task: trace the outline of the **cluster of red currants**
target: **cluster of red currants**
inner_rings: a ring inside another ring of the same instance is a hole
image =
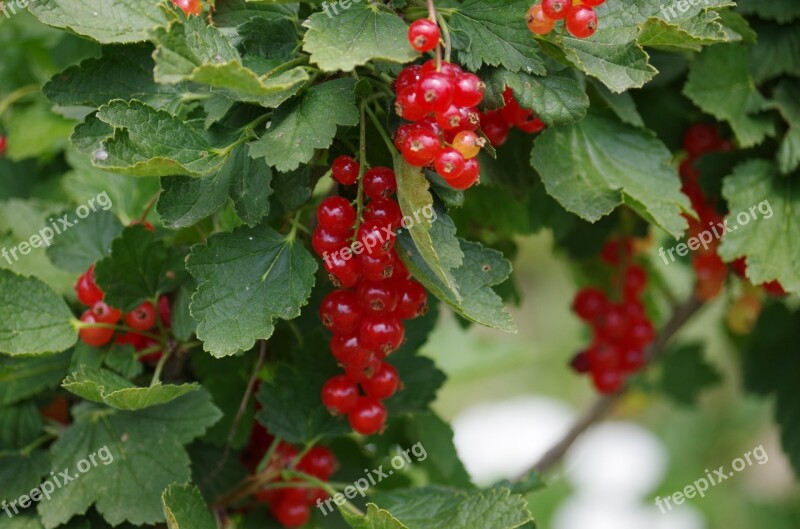
[[[120,345],[131,344],[139,354],[138,359],[151,364],[158,361],[163,353],[160,343],[152,338],[150,331],[156,327],[158,317],[164,329],[171,327],[171,306],[167,296],[160,296],[157,308],[149,301],[144,302],[130,312],[123,314],[121,310],[111,307],[104,302],[105,294],[96,283],[94,273],[94,264],[80,276],[74,287],[79,302],[88,307],[79,320],[86,324],[102,324],[107,326],[87,326],[80,329],[80,340],[93,347],[101,347],[111,342],[116,334],[115,343]],[[123,320],[126,331],[116,332],[114,326],[118,325]]]
[[[593,331],[593,340],[589,348],[577,354],[572,360],[571,365],[576,372],[591,374],[596,389],[603,394],[612,394],[621,389],[626,377],[639,371],[646,365],[646,350],[655,337],[654,328],[645,311],[641,297],[647,287],[648,275],[644,268],[632,262],[634,245],[630,239],[617,239],[608,242],[600,258],[607,264],[614,266],[616,273],[612,282],[619,291],[621,300],[617,301],[610,299],[603,290],[592,287],[582,289],[575,296],[572,309],[580,318],[591,326]]]
[[[330,197],[322,201],[317,210],[318,226],[312,238],[312,244],[316,252],[322,257],[334,283],[338,288],[327,295],[321,304],[320,315],[324,326],[333,333],[330,345],[332,354],[345,369],[345,374],[331,378],[322,389],[322,402],[334,415],[347,415],[353,430],[367,436],[380,432],[388,416],[381,401],[389,398],[401,387],[397,370],[383,359],[401,345],[405,336],[403,321],[421,316],[427,309],[427,293],[423,286],[413,280],[395,252],[393,233],[401,224],[401,211],[396,201],[391,198],[397,187],[394,171],[384,167],[376,167],[364,172],[362,185],[365,196],[369,198],[363,213],[363,221],[356,231],[357,212],[346,198]],[[345,155],[333,162],[333,178],[343,185],[355,184],[360,171],[357,162]]]
[[[173,0],[173,3],[178,7],[184,12],[187,17],[193,15],[198,16],[202,14],[203,9],[201,0]]]
[[[480,125],[480,115],[476,107],[482,102],[486,87],[480,78],[474,74],[464,71],[457,65],[443,60],[437,67],[437,60],[432,59],[421,65],[415,64],[402,69],[395,83],[396,102],[395,107],[398,115],[411,123],[401,125],[395,133],[395,145],[409,164],[418,167],[432,166],[445,181],[454,188],[462,190],[473,186],[479,179],[480,165],[476,157],[486,141],[476,133]],[[428,51],[438,44],[440,30],[434,21],[425,19],[414,22],[409,31],[409,41],[418,51]]]
[[[493,147],[499,147],[505,143],[512,127],[516,127],[526,133],[531,134],[540,132],[545,129],[545,124],[530,110],[522,108],[514,96],[511,88],[507,87],[503,93],[504,106],[499,109],[480,114],[481,129]]]
[[[542,0],[541,2],[530,7],[526,17],[527,24],[531,32],[540,35],[545,35],[552,31],[557,21],[564,20],[567,31],[576,38],[587,38],[594,34],[598,26],[598,17],[594,7],[604,4],[605,0],[581,0],[576,4],[571,0]]]
[[[310,487],[298,478],[289,483],[297,483],[296,487],[284,482],[279,475],[285,470],[297,470],[322,481],[329,481],[338,468],[338,461],[332,452],[326,447],[314,446],[298,459],[298,450],[292,445],[283,441],[279,441],[274,451],[261,472],[274,477],[265,484],[265,488],[255,493],[256,502],[268,505],[273,516],[283,527],[292,528],[301,527],[309,521],[311,508],[317,501],[328,499],[328,494],[321,488]],[[256,423],[251,433],[250,440],[241,457],[241,462],[251,473],[256,474],[259,466],[274,441],[274,437],[260,424]]]

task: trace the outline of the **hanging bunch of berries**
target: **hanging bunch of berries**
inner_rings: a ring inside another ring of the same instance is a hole
[[[503,93],[504,105],[501,109],[489,111],[480,115],[481,129],[493,147],[500,147],[505,143],[512,128],[516,127],[526,133],[531,134],[540,132],[545,129],[545,124],[530,110],[522,108],[514,96],[511,88],[507,87]]]
[[[577,293],[573,301],[572,309],[582,320],[591,326],[593,333],[592,343],[586,350],[577,354],[571,362],[573,369],[580,373],[590,374],[597,390],[603,394],[613,394],[623,387],[625,377],[640,371],[646,365],[646,350],[655,337],[654,328],[644,309],[642,298],[648,282],[648,275],[643,267],[633,262],[633,242],[629,239],[611,240],[606,246],[601,256],[602,261],[614,267],[614,284],[616,288],[616,299],[610,299],[603,290],[593,287],[584,288]]]
[[[587,38],[594,34],[598,26],[598,17],[594,8],[604,3],[606,0],[581,0],[576,3],[571,0],[544,0],[531,6],[526,17],[527,24],[531,32],[540,35],[545,35],[551,32],[558,21],[563,20],[567,31],[575,38]]]
[[[394,170],[384,167],[374,167],[364,173],[362,183],[363,193],[369,200],[364,207],[363,218],[357,220],[357,211],[346,198],[335,196],[323,200],[317,210],[318,225],[312,237],[312,246],[322,259],[337,289],[327,294],[320,307],[320,316],[324,326],[334,334],[329,345],[332,353],[346,373],[329,379],[322,391],[322,402],[334,415],[348,415],[351,426],[358,433],[369,435],[381,432],[388,415],[382,402],[400,390],[401,384],[397,370],[384,359],[403,343],[405,335],[403,321],[423,315],[427,310],[427,292],[421,284],[413,280],[394,250],[395,232],[401,225],[402,214],[399,205],[392,197],[397,188]],[[334,179],[345,186],[356,183],[361,168],[353,158],[343,156],[334,161],[332,172]]]

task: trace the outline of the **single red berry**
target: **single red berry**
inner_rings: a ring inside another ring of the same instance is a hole
[[[620,351],[619,347],[609,342],[603,341],[598,341],[591,346],[586,352],[588,357],[589,362],[593,371],[614,370],[618,368],[620,363]]]
[[[463,130],[463,124],[469,119],[470,115],[467,108],[452,103],[445,111],[436,113],[434,117],[438,126],[442,128],[442,130],[455,130],[453,129]]]
[[[1,157],[5,156],[7,148],[7,140],[6,136],[2,135],[0,135],[0,157]]]
[[[473,186],[478,182],[480,174],[480,165],[477,158],[467,159],[465,163],[464,169],[460,175],[453,179],[447,180],[448,184],[455,189],[460,190],[465,190]]]
[[[385,424],[387,417],[387,412],[384,406],[378,400],[368,397],[361,397],[353,410],[348,415],[350,424],[354,431],[363,435],[372,435],[381,431]]]
[[[747,268],[746,259],[745,257],[741,257],[730,263],[731,268],[738,277],[742,278],[746,278],[746,274]]]
[[[587,38],[594,34],[597,28],[598,22],[597,14],[593,8],[583,5],[573,7],[570,11],[566,19],[566,27],[570,34],[577,38]]]
[[[607,308],[609,303],[607,298],[604,292],[596,288],[587,287],[579,291],[573,300],[572,309],[581,319],[587,322],[595,321]]]
[[[379,357],[373,353],[362,361],[356,362],[352,362],[344,364],[345,374],[351,381],[358,383],[363,383],[374,376],[374,375],[380,367],[381,361]]]
[[[570,362],[570,366],[576,373],[581,374],[585,374],[591,372],[591,362],[588,351],[583,351],[578,353],[572,358]]]
[[[362,244],[366,253],[375,254],[387,254],[392,250],[396,242],[396,236],[390,224],[380,221],[374,220],[370,220],[363,223],[359,228],[356,240]]]
[[[367,314],[380,313],[390,313],[396,309],[398,302],[398,292],[393,282],[389,281],[374,282],[364,281],[359,284],[356,291],[357,295],[357,299],[360,306]]]
[[[501,146],[506,142],[510,132],[510,127],[498,109],[481,115],[480,122],[481,129],[488,139],[492,146],[496,148]]]
[[[143,351],[149,349],[153,352],[138,357],[138,361],[155,367],[163,355],[163,350],[156,348],[159,344],[158,342],[150,338],[144,337],[140,345],[135,349],[138,351]]]
[[[400,381],[399,374],[396,368],[390,364],[383,362],[372,377],[362,382],[361,386],[366,394],[370,397],[380,400],[384,400],[393,396],[398,390],[400,386]]]
[[[356,211],[346,198],[335,196],[327,198],[321,202],[317,210],[317,215],[320,227],[333,234],[348,234],[355,223],[356,217]]]
[[[398,150],[402,152],[407,141],[412,132],[416,129],[417,125],[415,124],[408,123],[400,126],[394,131],[393,136],[393,142],[395,146]]]
[[[115,308],[108,306],[105,302],[99,301],[92,306],[91,311],[94,316],[96,321],[100,323],[104,323],[113,325],[118,323],[122,317],[122,312]]]
[[[363,343],[380,354],[387,355],[396,350],[403,343],[405,336],[405,331],[402,322],[396,317],[392,315],[377,314],[365,316],[361,324],[360,333],[360,337]]]
[[[358,400],[359,394],[357,385],[344,375],[338,375],[328,380],[324,385],[322,389],[322,400],[323,404],[332,414],[339,415],[344,415],[350,412],[355,406]]]
[[[779,281],[774,280],[769,282],[768,282],[761,285],[766,293],[772,296],[781,297],[787,295],[787,293]]]
[[[531,7],[526,15],[526,22],[530,31],[538,35],[546,35],[554,28],[556,21],[546,16],[542,8],[542,4],[536,4]]]
[[[572,0],[542,0],[541,5],[543,13],[549,18],[555,20],[560,20],[566,18],[572,8]]]
[[[435,159],[434,166],[438,174],[442,176],[445,180],[449,180],[458,178],[464,170],[466,162],[464,157],[458,150],[448,147],[441,150]]]
[[[511,88],[507,86],[503,93],[504,105],[500,110],[503,117],[510,126],[516,126],[517,122],[524,116],[525,110],[521,108],[515,97]]]
[[[426,52],[435,48],[440,40],[441,34],[440,29],[437,23],[429,19],[420,19],[411,24],[408,31],[408,40],[414,49],[420,52]]]
[[[358,162],[350,156],[346,156],[342,155],[335,159],[332,165],[332,177],[338,182],[343,185],[352,185],[357,181],[360,169]]]
[[[600,255],[601,260],[607,264],[614,266],[618,266],[622,262],[627,262],[632,258],[634,249],[633,240],[627,237],[622,238],[609,239],[605,244]]]
[[[613,394],[620,390],[624,383],[624,378],[621,372],[617,370],[613,370],[611,371],[594,371],[592,374],[593,382],[597,390],[601,393],[607,395]]]
[[[698,253],[693,258],[693,264],[697,277],[695,292],[698,298],[704,301],[708,301],[716,297],[722,292],[725,282],[727,274],[727,267],[716,252]]]
[[[405,160],[410,164],[417,167],[422,167],[432,163],[434,159],[442,147],[442,142],[440,137],[433,131],[428,128],[417,126],[409,132],[404,143],[401,148],[401,152]]]
[[[634,373],[640,371],[645,366],[646,360],[644,349],[623,345],[620,354],[620,369],[625,373]]]
[[[417,88],[417,97],[419,103],[426,112],[444,112],[453,102],[455,92],[453,79],[445,73],[435,72],[422,72]]]
[[[717,130],[714,126],[709,124],[698,123],[689,127],[684,134],[683,145],[690,157],[694,158],[713,151],[720,149],[722,141]]]
[[[476,75],[471,73],[464,73],[456,77],[454,97],[454,103],[459,106],[464,107],[474,107],[481,103],[485,94],[486,86],[484,82]]]
[[[131,332],[119,333],[115,338],[115,343],[120,346],[129,345],[133,346],[135,350],[142,350],[142,346],[146,338],[142,335],[137,333]]]
[[[411,87],[415,87],[418,82],[422,67],[419,65],[410,65],[402,70],[396,79],[394,87],[396,94],[407,88]]]
[[[125,314],[124,319],[127,326],[135,330],[142,331],[148,331],[155,325],[157,316],[155,308],[150,301],[145,301],[129,313]]]
[[[336,254],[340,253],[340,250],[348,245],[350,233],[336,233],[329,231],[320,225],[315,230],[312,236],[312,247],[319,256],[324,258],[327,255]]]
[[[283,498],[271,507],[271,513],[280,524],[289,529],[303,526],[310,520],[310,508],[308,504],[303,501],[298,501],[292,498]]]
[[[335,359],[342,364],[362,364],[367,362],[374,352],[364,345],[358,332],[349,335],[343,334],[336,334],[331,338],[330,345],[330,350]]]
[[[405,88],[397,94],[395,102],[395,110],[398,116],[410,121],[417,121],[423,118],[428,112],[422,103],[422,99],[418,92],[419,84]]]
[[[324,265],[326,270],[329,274],[332,281],[335,286],[343,288],[352,288],[361,280],[359,261],[351,256],[347,259],[337,253],[333,253],[324,257]]]
[[[621,305],[611,304],[606,307],[604,311],[597,319],[597,331],[599,335],[608,340],[616,341],[620,339],[624,336],[630,320],[626,316],[625,311]]]
[[[80,276],[74,287],[78,299],[84,306],[91,307],[96,303],[103,300],[104,294],[102,290],[96,285],[94,274],[94,263],[84,274]]]
[[[198,16],[202,14],[202,4],[201,0],[173,0],[173,3],[178,7],[184,12],[187,17],[193,15]]]
[[[358,256],[362,274],[364,279],[370,281],[380,281],[388,279],[394,276],[399,262],[391,251],[389,254],[375,254],[363,253]]]
[[[398,293],[398,303],[393,315],[403,320],[413,319],[426,314],[428,309],[427,301],[428,297],[427,292],[421,284],[413,280],[405,279],[399,279],[395,281],[395,287]]]
[[[420,72],[420,74],[428,72],[434,72],[438,71],[454,80],[461,74],[464,73],[460,66],[454,63],[443,61],[441,63],[441,70],[437,69],[437,64],[436,59],[432,58],[424,63]]]
[[[399,205],[395,200],[388,198],[380,198],[371,200],[364,210],[364,221],[375,221],[381,224],[390,226],[392,230],[398,229],[401,225],[403,215]]]
[[[79,330],[80,339],[85,343],[93,347],[100,347],[110,342],[113,337],[114,333],[113,329],[97,327],[84,327]],[[80,318],[81,322],[88,324],[105,323],[98,320],[92,310],[86,310]]]
[[[647,318],[637,318],[631,322],[624,340],[626,344],[635,349],[643,349],[652,343],[655,337],[655,332],[652,324]]]
[[[363,187],[365,195],[371,199],[390,198],[397,190],[397,184],[395,172],[391,169],[386,167],[374,167],[367,171],[363,178]]]
[[[485,144],[485,140],[472,131],[463,131],[458,133],[452,142],[452,147],[463,155],[464,159],[470,159],[476,157],[479,153],[481,149]]]
[[[393,277],[397,279],[411,279],[412,275],[408,270],[405,265],[397,254],[396,250],[391,253],[395,260],[394,265],[394,272]]]
[[[516,124],[520,130],[528,134],[533,134],[538,133],[547,128],[543,121],[536,116],[532,111],[527,111],[521,119]]]
[[[358,298],[354,292],[349,290],[334,290],[326,295],[320,306],[320,315],[323,325],[329,330],[336,334],[348,334],[354,331],[359,327],[363,314],[359,304]]]
[[[646,288],[648,280],[648,274],[644,268],[636,264],[632,264],[625,269],[624,276],[624,286],[623,284],[624,294],[626,299],[633,299],[637,298],[643,294]]]
[[[159,318],[162,324],[166,328],[170,328],[172,320],[172,310],[169,298],[165,295],[162,295],[158,301],[158,310]]]
[[[322,446],[315,446],[302,457],[297,466],[298,470],[324,481],[328,481],[334,474],[338,466],[336,458],[331,450]]]

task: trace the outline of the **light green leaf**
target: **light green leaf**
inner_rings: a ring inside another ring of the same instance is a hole
[[[678,239],[688,225],[680,213],[689,210],[689,200],[680,191],[680,180],[670,163],[671,155],[666,146],[650,133],[624,124],[613,118],[590,113],[583,121],[573,125],[546,129],[536,141],[531,158],[532,165],[541,176],[548,192],[566,209],[591,222],[595,222],[624,203]]]
[[[283,236],[267,226],[262,225],[255,228],[241,228],[231,233],[216,234],[208,239],[207,245],[193,247],[187,265],[188,270],[198,280],[199,285],[192,299],[191,314],[198,323],[197,332],[198,338],[203,341],[205,350],[218,357],[230,355],[253,347],[257,339],[267,339],[273,334],[275,318],[291,319],[299,315],[300,309],[307,301],[314,283],[314,277],[317,267],[316,261],[303,246],[293,239]]]
[[[311,55],[310,59],[324,71],[352,71],[355,67],[377,60],[405,63],[413,61],[419,56],[410,45],[407,37],[408,27],[402,19],[385,9],[380,4],[364,1],[353,4],[336,16],[332,16],[328,10],[315,13],[303,24],[308,28],[303,41],[303,50]]]
[[[419,461],[414,465],[424,469],[432,483],[459,487],[465,489],[469,489],[473,487],[470,477],[459,457],[454,442],[454,434],[450,425],[434,413],[430,412],[417,414],[408,418],[405,429],[409,439],[414,439],[424,447],[428,457],[423,461]]]
[[[76,343],[78,333],[72,323],[73,316],[65,301],[39,279],[20,276],[4,269],[0,269],[0,352],[12,355],[34,355],[59,352],[64,351]]]
[[[57,236],[46,250],[48,256],[55,266],[74,273],[81,273],[86,271],[90,265],[108,255],[111,247],[111,243],[121,232],[123,227],[115,215],[105,210],[100,209],[77,223],[70,229]]]
[[[166,488],[161,497],[161,503],[166,519],[168,529],[217,529],[217,524],[205,503],[197,487],[190,484],[179,484],[175,483]]]
[[[345,509],[341,509],[341,513],[346,522],[354,529],[408,529],[407,527],[391,515],[388,511],[380,509],[375,504],[368,504],[367,508],[367,512],[365,516],[358,516]]]
[[[274,110],[272,123],[260,140],[250,143],[250,155],[254,158],[264,157],[268,164],[283,172],[290,171],[311,160],[315,149],[323,149],[330,146],[336,133],[337,126],[356,126],[359,121],[359,113],[354,101],[355,80],[350,78],[341,78],[314,86],[297,99]]]
[[[798,101],[797,94],[800,89],[800,83],[793,80],[782,80],[775,89],[773,94],[774,100],[768,104],[770,108],[776,108],[790,127],[782,140],[780,145],[777,159],[779,168],[783,174],[788,174],[800,167],[800,101]]]
[[[48,108],[40,104],[35,104],[20,108],[13,108],[7,115],[4,133],[8,135],[6,155],[13,160],[21,160],[27,158],[40,157],[45,158],[53,156],[56,152],[64,148],[67,143],[67,139],[74,126],[74,122],[54,113]]]

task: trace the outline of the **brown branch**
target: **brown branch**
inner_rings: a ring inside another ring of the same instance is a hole
[[[614,407],[624,394],[625,389],[613,395],[600,397],[589,409],[551,449],[547,451],[533,467],[524,473],[523,477],[534,471],[542,473],[547,471],[557,464],[580,436],[591,426],[605,417]],[[689,300],[675,307],[671,317],[649,348],[646,353],[649,365],[651,365],[665,353],[667,344],[678,331],[702,306],[703,302],[693,296]]]

